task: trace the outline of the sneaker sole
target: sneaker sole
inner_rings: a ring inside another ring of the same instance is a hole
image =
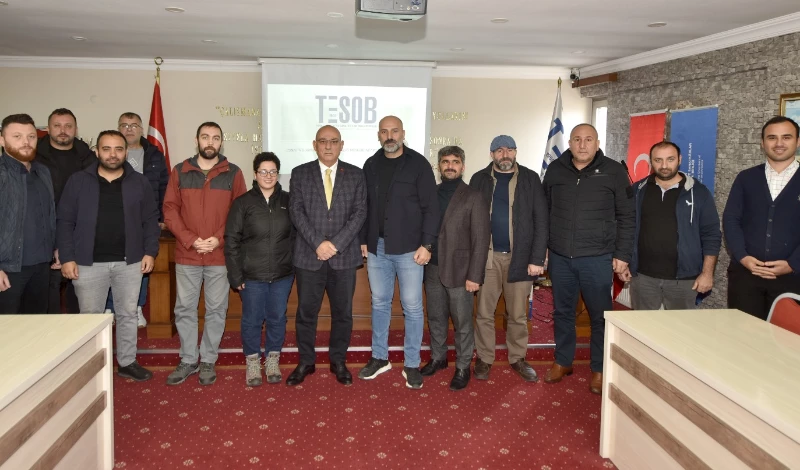
[[[167,381],[166,384],[170,386],[173,386],[181,384],[184,382],[192,375],[199,373],[199,368],[190,373],[179,381],[170,383],[172,382]]]
[[[379,375],[390,370],[391,368],[391,363],[389,363],[385,366],[380,368],[373,374],[369,376],[362,376],[360,372],[359,374],[359,378],[362,379],[367,380],[371,380],[378,376]]]
[[[402,375],[406,381],[406,385],[408,388],[415,389],[421,389],[423,386],[423,384],[419,384],[419,386],[415,386],[409,383],[408,380],[406,373],[403,370]]]

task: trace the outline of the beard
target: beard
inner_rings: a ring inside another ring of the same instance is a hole
[[[203,158],[209,160],[213,160],[219,156],[219,150],[211,146],[209,146],[202,148],[198,146],[198,154]]]
[[[396,141],[392,139],[388,139],[383,143],[382,147],[384,151],[388,153],[392,153],[397,152],[400,148],[400,144],[396,142]]]
[[[502,158],[494,161],[495,167],[501,171],[510,171],[513,167],[515,163],[515,159],[510,158]]]
[[[461,177],[461,176],[457,171],[453,170],[446,170],[448,171],[441,172],[441,178],[444,182],[445,180],[450,181],[455,180]]]
[[[106,160],[98,158],[99,164],[101,166],[105,169],[110,171],[114,171],[120,168],[124,163],[126,159],[121,159],[115,158]]]
[[[66,134],[60,134],[54,137],[51,137],[51,141],[55,142],[57,145],[64,146],[70,145],[72,144],[74,140],[74,136],[70,136]]]
[[[17,148],[6,146],[5,149],[6,153],[15,159],[21,162],[26,163],[33,161],[36,155],[36,151],[35,147],[26,146]]]
[[[670,170],[666,171],[662,170],[656,171],[655,174],[656,178],[660,180],[661,181],[668,181],[674,178],[678,173],[679,169],[677,168],[674,170]]]

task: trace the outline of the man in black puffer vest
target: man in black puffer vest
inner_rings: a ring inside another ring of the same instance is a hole
[[[96,155],[86,143],[76,137],[78,131],[76,117],[69,109],[60,108],[53,111],[48,118],[48,135],[42,137],[38,140],[36,160],[47,167],[51,175],[54,194],[54,202],[57,207],[67,181],[73,174],[82,170],[97,161]],[[61,286],[66,280],[65,305],[67,313],[79,313],[78,300],[71,282],[62,278],[61,269],[58,258],[51,268],[49,286],[48,313],[61,313]]]
[[[597,130],[589,124],[579,124],[570,133],[569,149],[548,167],[543,182],[548,201],[550,217],[549,254],[548,270],[553,284],[554,312],[555,362],[544,378],[546,383],[555,383],[571,373],[576,344],[575,317],[579,292],[583,296],[591,321],[591,392],[600,394],[602,389],[604,333],[604,311],[612,309],[611,291],[614,273],[624,272],[632,257],[635,226],[635,208],[628,190],[630,185],[626,170],[621,164],[604,156],[599,147]]]

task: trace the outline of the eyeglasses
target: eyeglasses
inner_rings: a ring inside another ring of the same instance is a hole
[[[269,170],[261,169],[256,172],[259,176],[264,177],[268,177],[268,176],[273,178],[278,176],[279,172],[278,170]]]
[[[136,130],[141,128],[143,127],[138,124],[134,123],[130,124],[120,124],[117,129],[124,130],[130,130],[128,129]]]
[[[319,139],[315,141],[319,144],[319,145],[324,147],[328,145],[329,144],[333,146],[339,145],[338,144],[342,141],[339,139],[333,139],[329,140],[325,139]]]

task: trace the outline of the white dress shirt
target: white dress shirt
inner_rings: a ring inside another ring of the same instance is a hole
[[[773,169],[769,162],[766,163],[765,173],[770,193],[773,201],[775,201],[781,192],[785,187],[796,172],[800,164],[799,165],[796,159],[789,166],[779,173]]]
[[[320,168],[323,184],[324,188],[325,176],[325,171],[329,168],[332,170],[330,175],[333,189],[335,185],[336,174],[338,166],[338,158],[336,162],[333,166],[329,167],[325,166],[319,159],[318,161]]]

